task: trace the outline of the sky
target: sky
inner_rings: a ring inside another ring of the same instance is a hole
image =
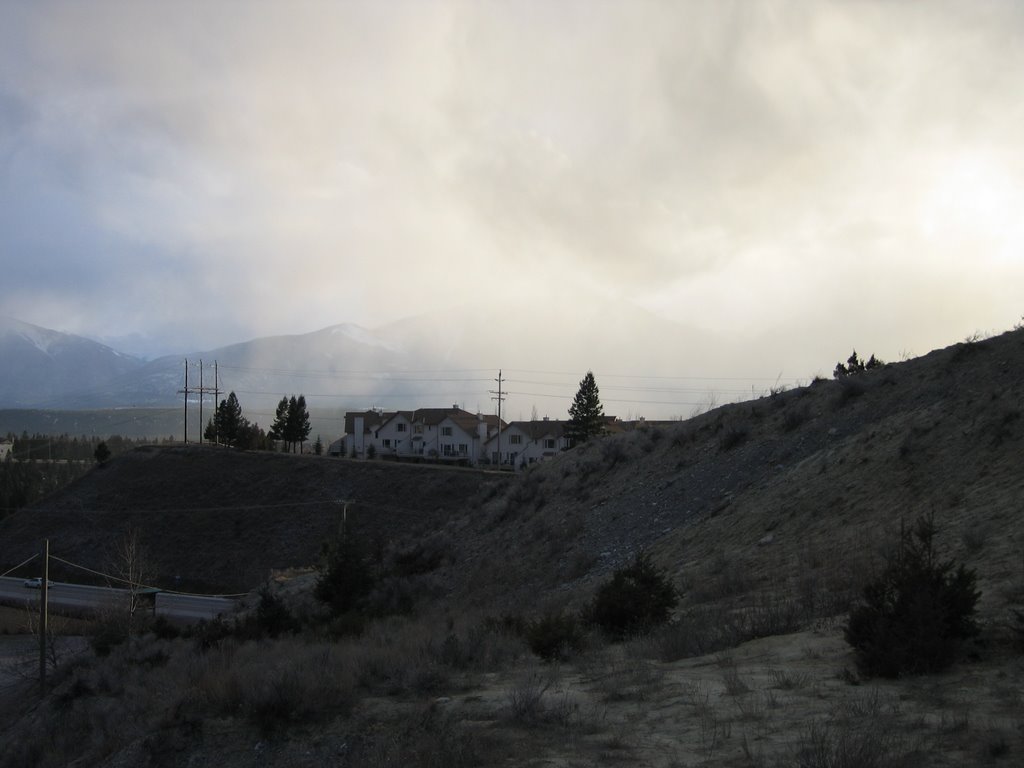
[[[0,315],[95,338],[118,339],[127,352],[178,353],[269,335],[307,332],[347,321],[370,329],[483,294],[502,300],[583,302],[592,295],[752,344],[775,338],[780,351],[828,344],[839,355],[854,346],[890,359],[954,343],[973,333],[1006,330],[1024,315],[1024,7],[1020,2],[718,0],[311,2],[59,2],[0,2]]]

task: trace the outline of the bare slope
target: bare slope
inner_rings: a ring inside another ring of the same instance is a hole
[[[171,587],[179,575],[181,586],[214,591],[244,591],[254,589],[275,569],[315,565],[323,542],[336,532],[345,506],[339,501],[356,499],[349,509],[350,520],[374,545],[414,538],[440,525],[483,487],[507,482],[506,478],[476,471],[262,453],[248,453],[193,446],[142,448],[118,458],[50,498],[3,521],[0,531],[0,572],[38,551],[43,537],[50,538],[51,551],[64,559],[99,570],[107,569],[116,542],[130,525],[136,527],[149,554],[155,584]],[[54,577],[83,581],[86,575],[54,563]]]
[[[695,595],[824,588],[843,590],[854,586],[902,523],[934,512],[944,549],[978,567],[985,606],[999,604],[1009,582],[1024,580],[1024,418],[1024,330],[986,340],[961,344],[918,358],[840,380],[818,381],[808,387],[718,409],[688,421],[593,442],[523,475],[505,496],[493,499],[474,520],[472,542],[479,571],[472,580],[472,594],[483,604],[519,591],[524,602],[534,604],[538,590],[555,602],[591,594],[595,581],[642,549],[649,549]]]

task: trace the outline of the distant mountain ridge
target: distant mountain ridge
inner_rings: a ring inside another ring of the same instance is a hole
[[[305,334],[265,337],[186,355],[168,355],[148,362],[90,340],[8,319],[0,323],[0,408],[89,409],[131,407],[165,408],[180,405],[185,381],[184,360],[189,360],[189,388],[199,387],[199,360],[204,361],[203,385],[214,386],[214,361],[218,368],[217,385],[222,392],[235,391],[245,407],[267,412],[282,395],[303,392],[312,408],[353,409],[377,406],[407,408],[459,404],[470,410],[491,410],[495,376],[500,368],[560,374],[563,383],[592,370],[625,375],[637,372],[649,377],[684,375],[712,360],[727,364],[743,359],[737,347],[707,333],[672,323],[625,303],[599,299],[571,308],[556,300],[522,301],[511,311],[481,303],[450,307],[415,316],[371,330],[348,322]],[[533,398],[541,408],[553,397],[571,397],[572,393],[531,381],[517,383],[519,395]],[[560,401],[550,412],[561,414],[563,407]],[[613,404],[608,413],[628,410]]]
[[[144,365],[142,360],[85,338],[44,328],[0,315],[0,406],[11,408],[57,408],[68,402],[83,402],[96,398],[101,399],[111,384],[135,373]]]

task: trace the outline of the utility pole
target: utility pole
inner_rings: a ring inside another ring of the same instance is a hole
[[[44,539],[42,578],[40,589],[40,613],[39,622],[40,644],[39,669],[40,691],[40,698],[45,697],[46,687],[47,638],[48,630],[47,622],[48,610],[48,556],[49,546],[48,539]]]
[[[187,440],[188,402],[188,395],[189,391],[188,382],[188,362],[186,358],[184,361],[184,388],[178,392],[184,393],[184,435],[183,439],[185,444],[189,441]]]
[[[200,444],[203,438],[203,426],[202,422],[203,412],[203,401],[206,394],[214,394],[215,402],[219,394],[219,376],[218,361],[214,361],[215,381],[214,387],[205,387],[203,383],[203,361],[199,360],[200,376],[200,384],[198,388],[190,388],[188,384],[188,360],[184,360],[184,388],[177,392],[184,395],[184,441],[187,445],[188,398],[189,394],[199,394]]]
[[[219,407],[219,376],[218,361],[215,360],[214,365],[215,382],[214,383],[214,422],[214,440],[215,444],[219,444],[219,439],[218,426],[216,419],[217,408]]]
[[[498,468],[500,471],[502,462],[501,443],[501,404],[505,398],[502,391],[502,385],[503,381],[501,368],[499,374],[496,380],[498,387],[497,391],[490,391],[491,395],[497,395],[490,399],[497,401],[497,407],[498,421],[497,444]]]
[[[339,527],[339,533],[344,534],[347,527],[347,511],[350,504],[354,503],[354,500],[348,499],[337,499],[336,503],[342,505],[342,521]]]
[[[203,362],[200,358],[199,364],[200,382],[199,391],[200,395],[199,400],[199,443],[202,444],[204,436],[203,431],[203,403],[204,399],[203,374]]]

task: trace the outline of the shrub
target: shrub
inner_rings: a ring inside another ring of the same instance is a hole
[[[845,365],[841,362],[837,363],[834,372],[835,378],[840,379],[847,376],[865,372],[883,366],[884,362],[878,359],[873,355],[865,362],[860,358],[855,349]]]
[[[665,623],[678,601],[677,592],[662,570],[656,567],[646,553],[640,552],[630,566],[615,571],[611,580],[600,586],[590,611],[591,620],[607,634],[616,638],[643,633],[658,625]]]
[[[454,559],[454,545],[450,537],[443,533],[435,533],[425,538],[421,538],[394,553],[392,559],[392,569],[396,575],[406,577],[425,574],[435,570],[442,566],[446,561],[451,563]]]
[[[319,600],[329,605],[336,616],[362,609],[365,601],[375,585],[375,578],[368,559],[360,540],[346,523],[335,541],[326,547],[326,561],[315,586],[314,593]]]
[[[277,638],[282,633],[293,633],[299,630],[299,623],[289,610],[281,598],[271,592],[269,587],[265,585],[259,592],[260,598],[256,614],[256,620],[259,630],[273,638]]]
[[[720,445],[722,449],[727,451],[736,447],[745,442],[749,435],[749,428],[745,425],[738,425],[729,428],[725,431],[720,439]]]
[[[581,652],[584,647],[584,637],[583,630],[576,616],[569,614],[547,614],[529,623],[526,628],[526,640],[532,652],[546,661],[556,661],[566,659]]]
[[[105,442],[100,442],[97,446],[94,453],[94,457],[97,463],[104,466],[111,456],[111,451]]]
[[[880,577],[864,586],[862,604],[852,609],[845,631],[846,640],[855,649],[862,672],[893,678],[906,674],[930,673],[944,669],[953,662],[963,641],[979,633],[973,616],[980,593],[975,589],[976,575],[961,564],[955,567],[953,561],[938,561],[934,547],[935,526],[931,517],[919,519],[913,529],[902,531],[898,548]]]

